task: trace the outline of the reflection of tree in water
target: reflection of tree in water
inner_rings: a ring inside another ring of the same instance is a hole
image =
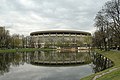
[[[7,54],[0,54],[0,74],[3,74],[5,72],[9,72],[10,62],[9,64],[8,56],[5,55]],[[5,56],[6,56],[6,57],[5,58]]]
[[[87,57],[91,56],[87,53],[83,53],[71,52],[64,52],[48,51],[37,51],[33,52],[24,52],[8,53],[1,53],[0,56],[0,74],[5,74],[3,73],[9,72],[11,66],[12,68],[12,66],[16,67],[20,65],[24,65],[24,63],[28,63],[28,64],[37,60],[46,61],[50,61],[48,62],[53,61],[73,61],[77,60],[86,61],[88,60],[89,61],[91,60]]]
[[[0,74],[2,75],[7,72],[9,72],[10,68],[10,66],[12,66],[16,67],[20,65],[23,65],[26,61],[24,60],[26,60],[24,55],[26,54],[22,53],[1,53],[0,56]]]
[[[107,58],[100,54],[96,53],[94,53],[93,56],[93,64],[94,64],[93,68],[95,73],[98,72],[99,72],[113,66],[114,64],[111,60]]]
[[[75,62],[79,61],[83,62],[87,64],[92,62],[91,54],[92,55],[90,52],[64,52],[48,51],[36,51],[34,52],[24,52],[8,53],[1,53],[0,56],[0,74],[2,75],[7,72],[9,72],[11,66],[12,68],[12,66],[16,67],[20,65],[24,65],[24,63],[31,64],[31,62],[38,61],[47,61],[49,62],[54,61],[56,62],[61,61],[65,62],[64,61],[72,62],[70,61],[77,61]],[[97,72],[103,70],[112,66],[113,64],[113,62],[99,54],[93,54],[93,62],[94,66],[93,68],[95,72]]]

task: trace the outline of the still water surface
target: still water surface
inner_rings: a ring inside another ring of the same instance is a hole
[[[113,64],[113,62],[103,56],[102,55],[90,52],[66,52],[48,51],[37,51],[33,52],[25,52],[7,53],[1,53],[0,56],[0,80],[78,80],[84,77],[99,71],[103,70],[112,66]],[[60,64],[58,67],[57,65],[59,64],[51,65],[51,62],[55,62],[59,63],[63,62],[72,62],[72,61],[74,62],[75,60],[75,64],[70,64],[64,65],[66,64]],[[41,62],[48,62],[46,66],[46,64],[42,64]],[[82,63],[77,64],[77,62],[79,62],[81,61]],[[39,63],[40,62],[40,65]]]

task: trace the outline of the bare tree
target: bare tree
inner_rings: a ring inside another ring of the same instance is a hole
[[[120,1],[118,0],[111,0],[113,1],[109,1],[104,4],[106,5],[104,5],[102,10],[100,10],[96,16],[95,21],[95,27],[97,27],[97,31],[95,33],[94,38],[97,38],[98,36],[100,37],[99,42],[102,44],[98,45],[101,46],[106,50],[112,48],[110,47],[115,47],[115,46],[117,47],[115,48],[120,47]],[[92,39],[95,40],[97,39]],[[98,46],[97,44],[96,45]]]
[[[101,43],[100,41],[101,45],[100,49],[102,47],[103,48],[104,46],[106,51],[107,49],[107,40],[106,42],[107,37],[106,34],[108,23],[106,16],[103,15],[105,14],[101,11],[97,13],[99,14],[96,15],[95,22],[95,27],[97,27],[99,31],[98,31],[97,35],[99,33]]]
[[[109,29],[110,27],[115,34],[113,35],[116,36],[117,40],[118,38],[118,42],[117,42],[119,45],[118,45],[120,48],[120,2],[119,0],[111,0],[113,1],[108,1],[105,5],[104,10],[103,8],[104,12],[108,18],[110,26],[109,24]]]

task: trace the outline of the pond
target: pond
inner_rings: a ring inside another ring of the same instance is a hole
[[[35,51],[31,52],[25,52],[7,53],[0,53],[0,80],[78,80],[84,77],[95,73],[103,70],[112,66],[113,66],[113,62],[107,58],[103,56],[100,54],[94,52],[88,51],[73,51],[75,52],[69,51]]]

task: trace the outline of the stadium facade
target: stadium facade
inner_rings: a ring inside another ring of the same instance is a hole
[[[82,46],[82,48],[85,47],[89,47],[87,46],[91,44],[87,42],[90,42],[91,33],[87,32],[80,31],[70,30],[50,30],[48,31],[39,31],[30,33],[30,34],[32,41],[31,43],[32,47],[39,48],[58,48],[56,49],[65,48],[75,48],[80,49]]]

